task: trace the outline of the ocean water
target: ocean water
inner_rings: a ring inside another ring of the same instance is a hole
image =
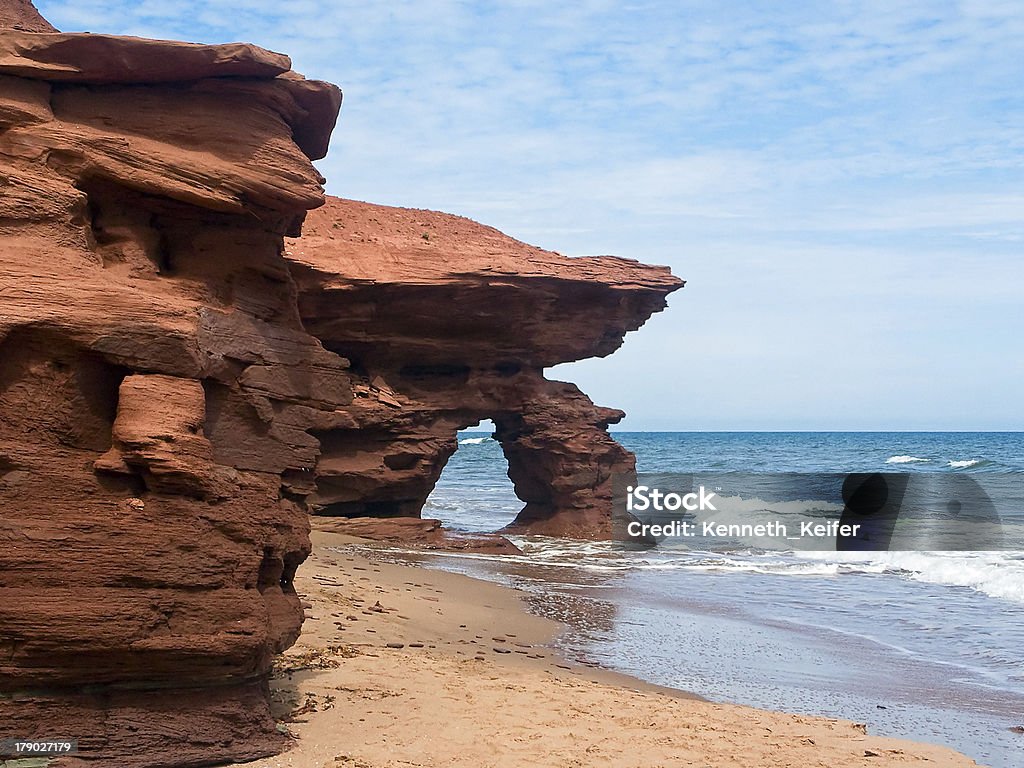
[[[525,554],[514,557],[432,555],[429,564],[524,588],[535,610],[566,622],[570,629],[559,641],[565,653],[581,661],[600,664],[660,684],[692,691],[713,700],[850,719],[868,724],[869,732],[945,744],[995,768],[1024,767],[1024,736],[1010,730],[1024,724],[1024,538],[1013,532],[1008,548],[997,552],[764,552],[748,548],[691,550],[680,546],[628,552],[613,543],[584,543],[540,537],[514,537]],[[640,472],[887,472],[988,474],[1024,488],[1024,433],[616,433],[616,438],[637,454]],[[521,506],[512,491],[500,446],[485,434],[466,433],[423,512],[461,530],[492,531],[510,523]],[[1008,531],[1024,530],[1024,509],[1002,510]]]

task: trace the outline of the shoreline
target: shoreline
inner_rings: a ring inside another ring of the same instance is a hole
[[[796,715],[708,701],[690,693],[656,685],[596,666],[573,664],[549,646],[563,626],[528,612],[519,591],[486,581],[411,564],[380,563],[357,550],[364,542],[349,536],[313,530],[313,552],[295,578],[307,615],[300,640],[277,660],[271,686],[274,715],[294,738],[291,750],[247,764],[261,768],[340,766],[375,768],[379,766],[646,765],[827,765],[832,767],[922,764],[973,767],[975,762],[947,748],[866,734],[864,726],[832,718]]]

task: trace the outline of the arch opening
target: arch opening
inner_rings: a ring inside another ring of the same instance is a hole
[[[422,517],[440,519],[445,527],[451,530],[478,533],[498,531],[515,521],[525,503],[517,497],[508,473],[508,463],[501,444],[494,438],[495,426],[491,420],[485,419],[476,424],[458,432],[458,448],[448,461],[423,508]]]

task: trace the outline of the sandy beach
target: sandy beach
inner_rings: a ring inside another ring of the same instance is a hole
[[[868,735],[859,724],[712,703],[603,670],[571,665],[546,646],[559,630],[557,623],[527,614],[516,591],[462,576],[413,566],[381,563],[361,555],[352,537],[314,530],[314,553],[299,571],[296,586],[305,601],[307,617],[300,640],[277,661],[272,689],[276,717],[295,739],[290,751],[251,764],[260,768],[295,766],[299,768],[425,766],[783,766],[976,765],[972,761],[945,748]]]

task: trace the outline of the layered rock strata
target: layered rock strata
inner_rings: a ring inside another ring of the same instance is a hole
[[[313,160],[324,156],[342,96],[335,87],[295,75],[287,57],[244,44],[213,46],[56,32],[25,1],[0,0],[0,719],[5,737],[76,736],[83,753],[58,765],[199,766],[272,754],[284,745],[266,704],[270,659],[297,638],[303,613],[291,579],[309,550],[308,513],[363,519],[416,518],[456,443],[455,431],[485,418],[494,418],[517,493],[526,505],[514,529],[589,537],[607,534],[610,473],[631,470],[633,459],[605,431],[622,413],[594,406],[576,387],[543,378],[546,366],[611,352],[682,284],[666,270],[612,258],[570,259],[525,245],[461,218],[325,198]],[[388,529],[436,539],[436,525],[391,520]]]
[[[0,29],[10,29],[35,32],[53,32],[57,31],[50,23],[43,18],[29,0],[0,0]]]
[[[0,721],[4,736],[77,736],[83,755],[110,765],[196,765],[268,755],[283,746],[268,709],[264,685],[272,657],[297,638],[303,613],[291,579],[309,550],[308,519],[300,487],[313,472],[320,448],[311,430],[351,401],[346,362],[303,329],[282,244],[285,233],[297,233],[306,210],[323,203],[322,181],[310,161],[323,155],[341,98],[335,86],[300,79],[286,57],[246,45],[203,46],[102,36],[23,31],[44,28],[21,7],[16,29],[0,30]]]
[[[624,336],[665,306],[666,296],[683,284],[666,269],[613,257],[571,258],[527,245],[467,219],[428,211],[392,208],[330,198],[325,206],[309,214],[301,238],[288,241],[286,255],[297,285],[299,310],[305,327],[329,349],[350,361],[355,397],[349,409],[351,425],[321,436],[322,454],[313,478],[317,487],[307,500],[314,514],[367,517],[417,516],[457,443],[455,431],[491,418],[508,462],[508,473],[525,508],[506,530],[589,538],[610,536],[611,474],[634,471],[634,457],[608,436],[607,427],[624,417],[621,411],[596,406],[572,384],[546,380],[543,369],[565,362],[609,354],[620,346]]]

